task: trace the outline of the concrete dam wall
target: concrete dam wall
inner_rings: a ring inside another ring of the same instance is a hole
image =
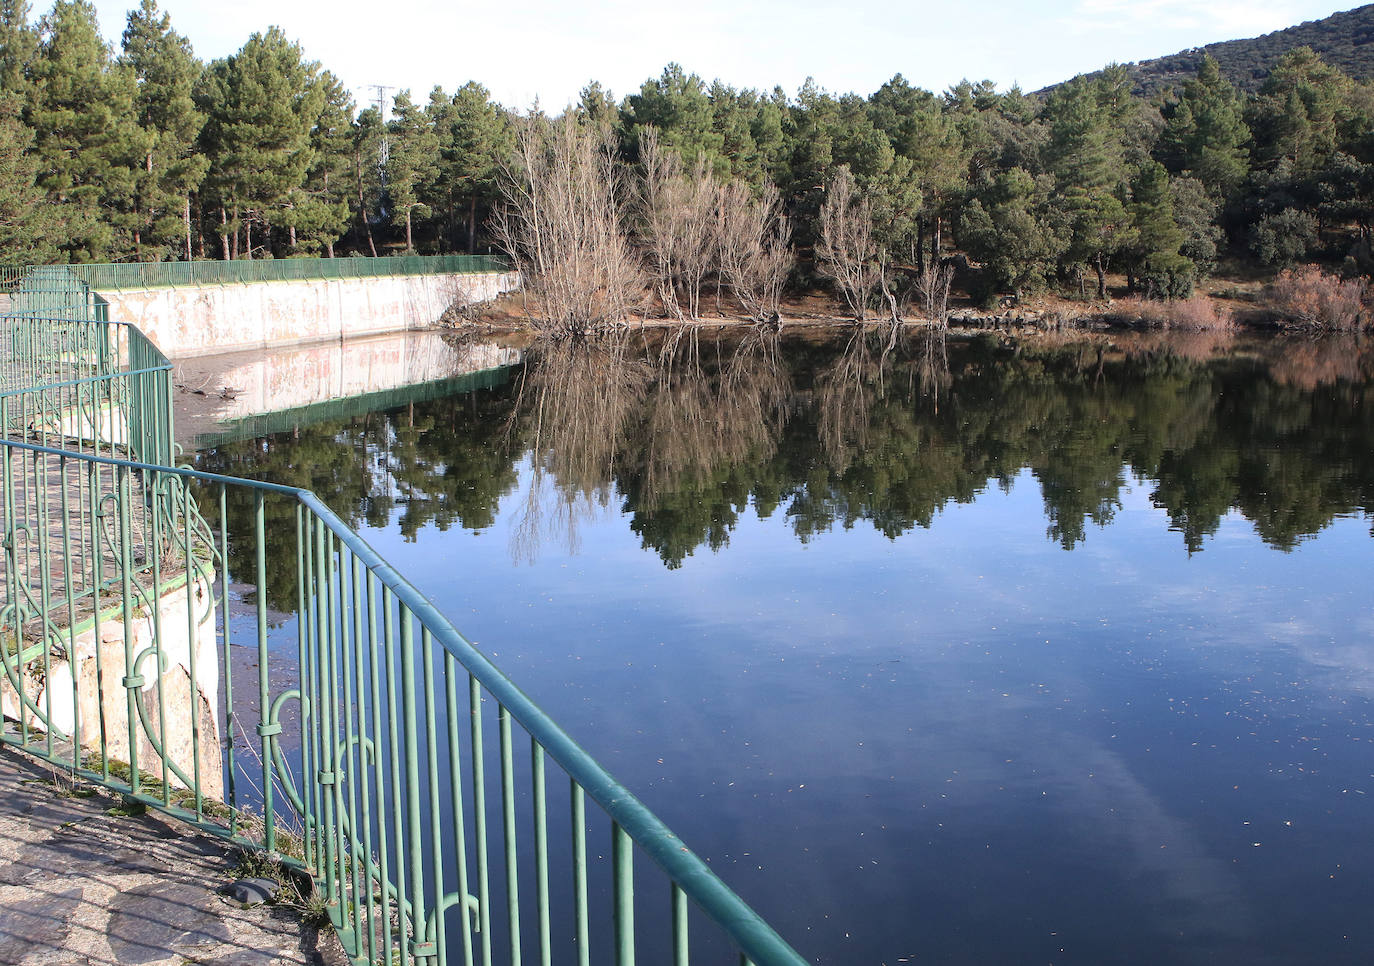
[[[136,325],[171,359],[207,354],[379,334],[433,325],[450,306],[486,301],[519,287],[519,273],[444,274],[280,281],[100,292],[109,303],[110,318]]]

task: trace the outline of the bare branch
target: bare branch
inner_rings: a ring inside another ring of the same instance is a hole
[[[880,280],[880,272],[875,268],[876,246],[873,233],[873,218],[869,201],[860,197],[852,175],[847,166],[841,166],[827,185],[825,201],[821,211],[821,233],[816,249],[818,267],[822,274],[835,281],[845,302],[856,320],[863,321],[867,318],[867,307]]]
[[[623,172],[616,160],[611,135],[579,126],[571,111],[560,120],[548,121],[539,116],[525,119],[518,133],[515,156],[501,179],[506,204],[494,217],[495,238],[521,270],[536,324],[549,333],[564,336],[620,326],[642,308],[646,292],[644,273],[625,231],[627,211]]]

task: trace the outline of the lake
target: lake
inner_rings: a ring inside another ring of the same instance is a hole
[[[588,346],[534,346],[505,383],[412,402],[388,395],[384,409],[202,448],[196,468],[312,487],[597,758],[635,792],[808,959],[823,964],[969,963],[1367,963],[1374,940],[1374,597],[1370,591],[1374,494],[1374,346],[1350,340],[1245,340],[1227,334],[951,337],[844,330],[714,341],[702,334],[634,333]],[[287,615],[295,592],[281,573],[271,603]]]

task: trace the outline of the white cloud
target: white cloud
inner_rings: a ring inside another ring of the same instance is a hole
[[[1192,46],[1225,40],[1251,37],[1283,28],[1323,14],[1312,13],[1312,4],[1285,0],[1201,4],[1188,0],[1080,0],[1061,22],[1077,33],[1134,32],[1143,26],[1148,28],[1148,35],[1165,33],[1175,35],[1187,31],[1198,35]],[[1173,53],[1171,49],[1158,51],[1159,55]]]

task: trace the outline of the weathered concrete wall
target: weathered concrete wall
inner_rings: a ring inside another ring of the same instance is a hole
[[[202,572],[188,585],[173,586],[158,599],[156,623],[147,603],[137,604],[127,625],[117,609],[101,620],[98,639],[93,622],[74,635],[67,658],[52,657],[48,681],[27,674],[24,679],[26,695],[45,716],[51,710],[51,723],[57,731],[70,735],[75,732],[79,712],[82,745],[99,751],[103,737],[105,753],[112,760],[131,762],[127,691],[121,685],[127,674],[125,635],[130,634],[137,673],[144,681],[134,692],[147,717],[136,715],[133,753],[145,774],[161,779],[162,768],[156,745],[188,776],[192,778],[198,751],[201,790],[207,797],[222,800],[224,795],[219,727],[219,670],[217,661],[216,612],[211,575]],[[0,711],[11,720],[23,718],[35,730],[46,730],[43,718],[21,704],[9,680],[0,681]],[[197,693],[193,701],[190,674],[194,649]],[[172,785],[185,784],[169,771]],[[155,626],[161,631],[153,651]]]
[[[197,363],[179,365],[176,379],[181,384],[205,382],[211,393],[223,386],[230,397],[215,413],[216,420],[229,421],[410,386],[520,363],[521,350],[482,342],[454,346],[436,331],[411,331],[363,339],[312,344],[256,356],[206,377],[188,373]]]
[[[30,430],[37,434],[54,434],[68,440],[87,443],[97,442],[122,446],[128,445],[129,437],[124,408],[106,403],[94,404],[84,402],[78,406],[68,406],[50,413],[43,413],[29,424]],[[48,443],[44,445],[61,445],[56,443]]]
[[[434,324],[451,305],[486,301],[519,286],[518,272],[263,282],[99,293],[110,302],[110,319],[135,324],[170,358],[392,332]]]

